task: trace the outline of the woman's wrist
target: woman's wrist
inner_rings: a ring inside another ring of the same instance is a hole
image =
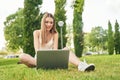
[[[38,49],[37,50],[36,48],[35,53],[37,53]]]

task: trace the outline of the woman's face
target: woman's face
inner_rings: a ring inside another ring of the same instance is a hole
[[[50,31],[53,26],[54,22],[53,23],[53,18],[49,17],[48,16],[45,20],[45,24],[47,32],[48,31]]]

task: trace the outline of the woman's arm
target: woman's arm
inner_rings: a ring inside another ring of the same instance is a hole
[[[34,42],[34,47],[36,53],[39,48],[39,40],[40,30],[36,30],[33,32]]]
[[[53,49],[58,49],[58,33],[55,33],[54,36],[54,44]]]

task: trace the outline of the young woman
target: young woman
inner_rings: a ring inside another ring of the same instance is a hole
[[[58,49],[58,33],[56,29],[55,20],[52,14],[50,13],[45,13],[43,16],[41,23],[41,28],[40,30],[36,30],[33,32],[34,40],[34,47],[36,53],[38,50],[45,49]],[[78,70],[81,71],[93,71],[95,68],[94,64],[88,64],[79,60],[74,53],[70,52],[69,58],[69,62],[73,64],[78,67]],[[36,65],[36,54],[35,57],[29,56],[31,55],[25,54],[24,53],[19,56],[20,58],[21,63],[22,63],[26,65],[29,67],[35,67]],[[62,49],[67,49],[67,47],[66,47]]]

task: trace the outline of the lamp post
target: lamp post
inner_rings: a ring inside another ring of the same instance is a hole
[[[60,28],[61,32],[61,50],[63,47],[63,41],[62,32],[62,28],[64,24],[64,22],[63,21],[59,21],[58,24],[61,29]]]

